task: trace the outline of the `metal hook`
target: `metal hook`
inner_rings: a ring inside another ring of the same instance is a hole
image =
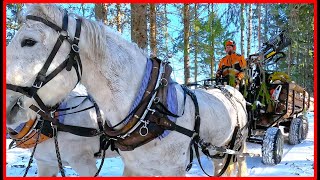
[[[21,109],[26,110],[22,105],[22,103],[21,98],[25,95],[23,95],[19,97],[16,103]]]

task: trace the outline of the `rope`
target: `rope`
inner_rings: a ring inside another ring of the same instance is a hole
[[[42,128],[43,128],[44,121],[41,122],[41,128],[40,126],[39,132],[37,136],[36,143],[34,147],[29,160],[28,165],[23,176],[23,177],[27,177],[26,176],[31,166],[32,161],[33,163],[33,158],[36,148],[38,144]]]
[[[57,126],[52,126],[53,130],[54,138],[56,153],[58,162],[58,166],[61,174],[63,178],[64,176],[65,178],[65,173],[63,168],[60,154],[59,149],[57,137]]]
[[[101,162],[98,170],[94,176],[94,177],[98,176],[101,170],[104,163],[105,155],[106,150],[104,150],[103,153]]]

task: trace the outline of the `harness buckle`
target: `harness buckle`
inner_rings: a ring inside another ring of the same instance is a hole
[[[66,38],[67,40],[69,37],[69,32],[64,30],[62,31],[58,31],[58,34]]]
[[[54,118],[54,113],[57,111],[50,111],[50,117],[53,118]]]
[[[153,112],[150,114],[154,114],[156,111],[156,110],[149,108],[147,108],[147,110]]]
[[[36,82],[33,83],[32,87],[39,89],[42,87],[43,83],[41,80],[39,84]]]
[[[41,116],[41,115],[38,113],[42,111],[43,112],[46,112],[44,111],[40,108],[39,108],[37,112],[36,113]]]

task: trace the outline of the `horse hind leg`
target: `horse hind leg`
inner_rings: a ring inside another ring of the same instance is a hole
[[[225,176],[233,176],[236,169],[235,168],[235,163],[230,162],[230,163],[227,168],[225,174]]]
[[[218,176],[224,167],[227,159],[227,154],[226,157],[222,159],[213,159],[212,162],[213,160],[214,170],[214,176]],[[225,170],[225,172],[220,176],[235,176],[236,164],[237,163],[233,163],[232,160],[231,161]]]
[[[237,157],[238,163],[237,161],[238,167],[238,171],[237,176],[240,177],[248,176],[247,167],[246,161],[246,157],[244,156],[239,156]],[[242,152],[242,153],[247,151],[247,149],[246,142],[244,142],[241,149],[240,148],[240,152]]]

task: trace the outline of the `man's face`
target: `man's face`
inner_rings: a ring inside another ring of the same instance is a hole
[[[225,50],[227,54],[231,55],[234,51],[233,48],[233,46],[229,46],[231,45],[227,46],[226,46]]]

